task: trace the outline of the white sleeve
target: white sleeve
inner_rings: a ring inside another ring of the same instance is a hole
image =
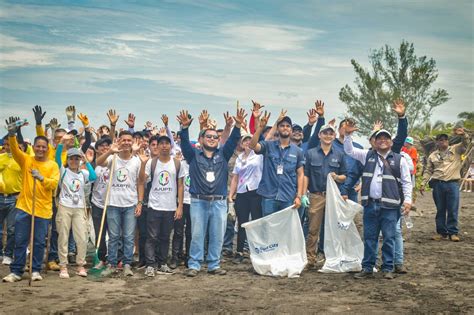
[[[346,135],[344,139],[344,150],[346,154],[359,161],[364,165],[365,165],[366,159],[367,154],[369,150],[360,149],[353,146],[352,139],[351,135]]]
[[[152,159],[150,158],[147,162],[145,166],[145,173],[147,178],[146,181],[147,183],[151,181],[151,167]]]
[[[409,203],[413,202],[412,201],[412,191],[413,187],[412,185],[410,172],[408,164],[405,158],[402,158],[400,162],[401,179],[401,183],[404,196],[404,202]]]
[[[109,155],[111,156],[107,157],[106,163],[107,161],[107,165],[106,167],[110,169],[111,169],[112,165],[112,163],[114,155]]]
[[[240,164],[241,164],[237,158],[237,160],[235,164],[233,169],[232,174],[238,174],[240,170]]]
[[[414,169],[414,166],[413,161],[410,156],[406,153],[402,151],[401,154],[404,158],[406,161],[410,171],[411,173]]]
[[[178,176],[178,178],[184,178],[185,176],[185,171],[183,165],[182,161],[181,163],[180,161],[181,165],[180,163],[180,168]]]

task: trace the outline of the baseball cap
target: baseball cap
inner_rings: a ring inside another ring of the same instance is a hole
[[[391,138],[392,136],[390,132],[384,129],[380,129],[382,130],[378,130],[375,134],[375,136],[376,138],[381,135],[384,134]]]
[[[67,153],[67,157],[78,156],[82,156],[82,152],[79,149],[75,148],[71,148],[69,149],[68,149]]]
[[[79,133],[78,132],[76,129],[67,129],[66,132],[67,130],[67,134],[71,134],[75,136]]]
[[[319,133],[323,133],[321,132],[328,130],[333,130],[331,131],[336,132],[335,127],[329,124],[325,124],[327,125],[322,126],[319,132]]]
[[[243,140],[248,138],[252,138],[253,136],[253,135],[249,133],[245,133],[241,135],[241,139]]]
[[[101,138],[95,143],[95,146],[94,144],[95,149],[98,149],[98,147],[104,144],[106,144],[111,145],[112,143],[112,139],[110,137],[106,136]]]
[[[166,135],[161,135],[163,136],[158,137],[157,142],[159,143],[164,140],[168,142],[169,143],[171,143],[171,139]]]
[[[412,137],[408,137],[405,139],[405,143],[408,143],[413,145],[414,143],[414,139]]]
[[[292,128],[293,131],[298,130],[303,131],[303,129],[300,125],[296,124],[294,124],[293,123]]]
[[[291,126],[293,125],[292,122],[291,118],[289,116],[285,116],[277,125],[278,126],[284,122],[286,122]]]
[[[448,134],[444,133],[440,134],[439,133],[436,137],[436,141],[438,141],[442,139],[442,138],[449,139],[449,138]]]
[[[369,140],[375,137],[377,133],[379,130],[376,130],[372,131],[372,132],[369,137]]]

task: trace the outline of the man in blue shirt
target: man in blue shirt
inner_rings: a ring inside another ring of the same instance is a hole
[[[293,205],[296,210],[301,206],[301,197],[303,193],[303,186],[304,170],[303,172],[304,160],[302,150],[294,144],[290,143],[290,139],[292,132],[292,123],[290,118],[286,116],[278,122],[277,127],[279,139],[274,141],[258,141],[260,134],[267,124],[270,114],[264,113],[263,117],[259,118],[256,131],[251,140],[250,147],[258,154],[264,155],[264,160],[262,178],[258,188],[257,193],[262,196],[262,215],[265,216],[273,213]]]
[[[228,163],[235,149],[240,138],[240,128],[246,116],[244,109],[239,109],[234,119],[235,125],[229,138],[224,145],[222,149],[218,148],[219,137],[215,129],[206,129],[200,133],[200,140],[203,148],[199,151],[190,145],[188,128],[193,120],[186,111],[182,111],[178,117],[182,129],[181,134],[181,149],[184,156],[189,165],[189,172],[191,180],[190,192],[191,196],[191,203],[190,212],[192,224],[192,236],[188,266],[186,276],[193,277],[199,273],[204,256],[204,242],[207,231],[209,240],[207,257],[208,273],[212,274],[223,275],[227,272],[220,267],[220,260],[227,217],[227,205],[226,201],[227,193]]]
[[[327,175],[332,176],[337,183],[342,183],[346,178],[346,165],[345,154],[341,151],[334,148],[333,143],[336,135],[334,126],[330,125],[324,125],[319,132],[319,137],[321,141],[318,147],[308,150],[305,156],[304,178],[303,191],[309,190],[309,198],[310,204],[308,213],[309,215],[309,232],[306,247],[308,263],[307,267],[310,268],[316,264],[316,247],[325,209]],[[306,199],[306,195],[302,198]]]

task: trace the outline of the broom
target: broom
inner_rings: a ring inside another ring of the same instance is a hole
[[[110,173],[108,185],[107,186],[105,202],[102,216],[101,221],[98,237],[97,239],[95,252],[93,260],[93,265],[94,267],[89,270],[89,274],[97,276],[105,269],[105,266],[101,268],[96,268],[100,261],[98,256],[98,252],[102,237],[106,215],[107,208],[109,201],[110,191],[112,184],[116,161],[116,154],[113,155],[112,165]]]

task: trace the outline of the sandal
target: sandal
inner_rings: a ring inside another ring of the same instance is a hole
[[[82,265],[80,268],[79,266],[76,272],[76,275],[83,277],[87,277],[87,275],[88,275],[86,270]]]
[[[68,272],[67,267],[61,267],[60,269],[59,276],[60,278],[65,279],[69,279],[70,277]]]

